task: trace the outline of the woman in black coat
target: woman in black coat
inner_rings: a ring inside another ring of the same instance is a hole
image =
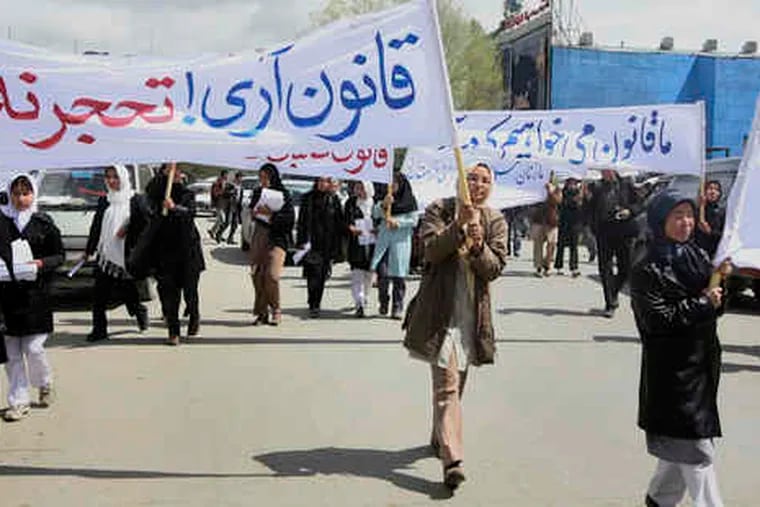
[[[704,202],[705,214],[705,221],[698,224],[695,236],[698,245],[705,250],[711,258],[715,255],[722,236],[725,223],[725,219],[726,209],[721,205],[722,189],[722,185],[718,180],[707,181],[705,188]]]
[[[7,421],[16,421],[28,416],[30,407],[30,398],[28,390],[30,384],[39,389],[39,405],[46,408],[52,401],[52,373],[44,347],[49,334],[53,332],[53,315],[49,297],[49,285],[56,268],[63,263],[64,253],[60,232],[50,217],[36,210],[36,189],[34,179],[26,174],[12,178],[8,187],[9,203],[0,215],[0,256],[6,267],[7,275],[0,284],[0,307],[4,316],[7,357],[6,369],[10,386],[8,396],[9,407],[3,416]],[[14,256],[26,254],[31,256],[27,259]]]
[[[297,226],[297,244],[299,249],[304,249],[307,244],[311,247],[303,259],[304,275],[307,279],[309,313],[311,318],[319,318],[322,299],[326,282],[330,275],[333,260],[339,256],[344,234],[344,226],[341,205],[338,197],[332,193],[332,183],[330,178],[323,177],[316,180],[313,189],[302,197]]]
[[[206,268],[201,247],[200,236],[194,222],[196,209],[195,195],[182,184],[182,174],[179,168],[176,169],[169,199],[165,199],[168,169],[165,164],[160,174],[153,178],[146,188],[146,193],[153,211],[153,239],[151,249],[159,295],[161,300],[163,315],[167,322],[169,334],[167,344],[178,345],[180,332],[179,309],[181,296],[184,296],[187,314],[189,318],[188,329],[188,336],[197,336],[200,322],[198,288],[200,273]],[[162,209],[168,210],[164,217]]]
[[[660,460],[647,494],[647,505],[675,506],[688,491],[695,505],[722,506],[713,464],[714,452],[713,438],[721,436],[717,399],[721,360],[721,350],[716,328],[722,305],[722,288],[708,288],[712,270],[709,256],[693,241],[696,208],[693,202],[675,191],[665,191],[653,200],[648,211],[648,220],[653,236],[646,258],[636,265],[632,277],[632,304],[643,347],[640,379],[638,424],[645,431],[649,453]]]
[[[136,317],[139,329],[144,332],[148,327],[148,313],[146,307],[141,304],[138,289],[135,281],[127,270],[126,263],[131,245],[126,241],[135,235],[127,234],[132,226],[131,213],[133,194],[128,172],[123,165],[106,168],[104,176],[106,185],[107,195],[99,199],[96,212],[90,230],[84,258],[96,255],[97,264],[92,315],[94,327],[86,339],[91,342],[107,339],[107,330],[106,307],[108,301],[114,299],[114,293],[124,299],[129,314]]]
[[[289,193],[283,184],[278,169],[272,164],[264,164],[259,171],[260,187],[253,192],[250,203],[252,217],[255,224],[249,251],[251,266],[251,274],[255,290],[254,313],[255,318],[254,325],[268,324],[277,325],[281,323],[280,279],[284,266],[287,251],[292,245],[292,232],[295,220],[294,208]],[[263,204],[259,204],[264,189],[280,192],[284,201],[282,207],[276,212]],[[270,309],[272,317],[270,321],[269,315]]]

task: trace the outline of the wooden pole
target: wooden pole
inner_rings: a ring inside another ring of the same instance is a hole
[[[706,222],[706,197],[705,193],[706,191],[706,178],[704,173],[703,173],[700,180],[700,184],[699,215],[699,219],[700,223]]]
[[[454,146],[454,152],[457,166],[459,185],[459,196],[465,206],[471,206],[472,202],[468,187],[466,170],[464,166],[462,150],[460,146]]]
[[[165,191],[165,201],[170,199],[173,182],[176,171],[176,162],[170,162],[170,168],[167,181],[167,185]],[[163,216],[168,216],[168,209],[164,207],[162,211]]]

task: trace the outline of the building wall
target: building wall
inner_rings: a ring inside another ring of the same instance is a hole
[[[660,52],[641,52],[559,47],[553,47],[551,61],[551,107],[557,109],[591,107],[610,107],[634,105],[693,102],[699,100],[706,101],[707,123],[707,146],[729,147],[732,156],[741,156],[743,137],[749,134],[756,100],[760,91],[760,58],[710,56]]]

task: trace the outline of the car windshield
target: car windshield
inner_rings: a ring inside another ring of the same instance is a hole
[[[245,190],[252,190],[256,188],[258,184],[258,179],[256,178],[243,178],[242,181],[242,188]]]
[[[104,176],[105,167],[68,171],[44,171],[39,187],[39,203],[42,208],[91,208],[96,206],[98,199],[106,194]]]

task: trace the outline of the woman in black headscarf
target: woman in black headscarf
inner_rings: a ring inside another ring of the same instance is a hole
[[[254,227],[249,253],[251,265],[251,274],[255,293],[254,314],[255,318],[254,325],[266,324],[279,325],[281,321],[281,309],[279,281],[283,270],[287,251],[292,244],[292,231],[295,219],[294,210],[289,193],[282,183],[279,171],[273,164],[267,163],[260,168],[259,173],[260,187],[253,192],[250,204]],[[280,192],[284,203],[279,210],[274,211],[264,204],[259,204],[265,189]],[[270,309],[272,314],[271,322],[269,316]]]
[[[309,313],[311,318],[318,318],[320,314],[321,304],[326,281],[329,277],[333,260],[339,256],[344,234],[342,212],[340,200],[332,191],[332,182],[330,178],[324,177],[316,179],[313,189],[302,197],[298,218],[297,235],[297,244],[300,251],[308,247],[308,251],[303,258],[304,275],[307,279]]]
[[[371,268],[378,271],[378,286],[380,307],[379,314],[387,316],[390,302],[389,289],[392,282],[393,286],[391,318],[400,320],[403,311],[406,288],[405,279],[409,273],[412,248],[412,235],[419,218],[417,201],[414,196],[411,185],[405,175],[400,172],[396,172],[393,179],[392,194],[385,193],[383,201],[377,205],[374,211],[374,217],[379,220],[378,237]]]
[[[198,287],[200,273],[206,268],[201,247],[200,236],[194,222],[196,208],[195,195],[182,184],[182,171],[176,168],[169,199],[165,199],[165,194],[169,170],[165,163],[160,173],[149,182],[146,192],[154,213],[155,227],[154,240],[151,246],[155,265],[155,273],[164,316],[168,326],[168,345],[178,345],[180,332],[179,309],[181,297],[184,296],[187,314],[189,318],[188,329],[188,336],[196,336],[200,325]],[[167,214],[163,216],[162,209],[167,209]]]
[[[675,191],[665,191],[653,200],[648,211],[648,220],[653,236],[647,255],[634,269],[632,277],[632,304],[643,347],[639,396],[639,411],[638,424],[646,433],[648,452],[660,460],[647,492],[647,506],[677,505],[688,491],[695,505],[722,506],[713,464],[714,452],[713,438],[721,436],[717,399],[721,360],[721,349],[717,334],[717,319],[721,312],[723,289],[709,287],[712,268],[708,254],[693,241],[696,210],[695,204]]]

